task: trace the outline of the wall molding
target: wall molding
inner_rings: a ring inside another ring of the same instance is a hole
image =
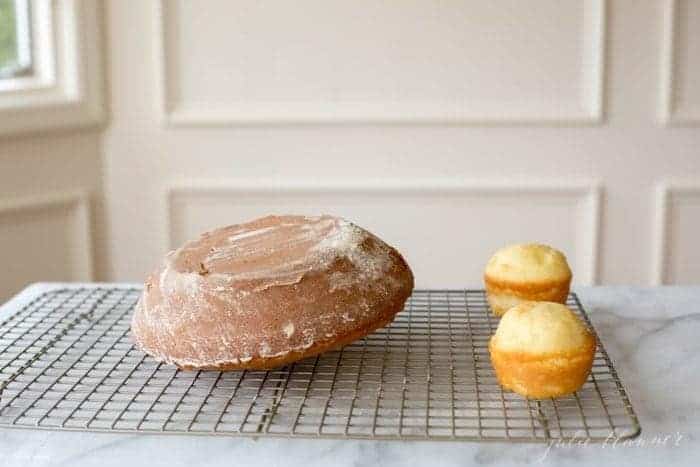
[[[664,0],[663,12],[661,68],[660,117],[662,123],[671,126],[691,126],[700,125],[700,109],[690,113],[679,112],[676,108],[676,72],[678,65],[676,54],[676,47],[678,40],[678,5],[682,0]]]
[[[594,64],[588,75],[582,77],[590,91],[582,98],[582,102],[569,108],[558,106],[546,109],[534,107],[523,109],[473,109],[460,106],[446,108],[444,103],[405,103],[399,106],[392,107],[383,102],[366,102],[340,105],[306,104],[275,102],[264,106],[259,103],[241,108],[217,110],[206,108],[184,106],[178,103],[173,92],[175,77],[169,75],[170,64],[177,60],[176,52],[168,42],[168,30],[177,19],[173,4],[165,0],[159,0],[156,13],[158,33],[160,104],[167,125],[191,127],[252,126],[265,125],[276,126],[296,125],[373,124],[396,125],[477,125],[481,126],[516,125],[550,126],[573,125],[598,125],[604,122],[606,52],[606,37],[608,0],[587,0],[586,4],[591,12],[591,24],[585,26],[591,36],[585,38],[587,46],[587,60]]]
[[[77,226],[75,240],[77,245],[84,246],[75,250],[80,254],[75,259],[76,274],[78,279],[84,281],[92,281],[94,277],[93,267],[94,263],[93,253],[90,197],[88,191],[65,191],[40,195],[8,198],[0,197],[0,217],[26,214],[27,212],[61,210],[69,209]]]
[[[666,180],[658,183],[654,192],[654,224],[652,228],[653,235],[652,252],[651,285],[665,285],[668,281],[668,262],[670,258],[669,243],[670,230],[669,219],[669,212],[672,208],[673,198],[686,196],[700,199],[700,182],[693,180]]]
[[[38,0],[32,3],[32,12],[35,71],[32,77],[7,80],[0,84],[0,135],[22,133],[55,129],[89,127],[101,123],[104,118],[103,79],[102,67],[101,30],[102,17],[100,3],[90,0]]]
[[[587,202],[585,223],[588,239],[581,254],[588,260],[587,274],[579,275],[582,284],[596,284],[599,276],[600,260],[600,235],[603,188],[598,180],[586,180],[569,183],[547,180],[449,180],[443,179],[399,180],[327,181],[302,180],[286,181],[271,179],[216,179],[212,180],[173,180],[163,187],[166,250],[174,249],[173,198],[177,196],[236,195],[252,195],[274,197],[283,194],[288,196],[313,195],[351,195],[355,194],[383,196],[387,197],[396,196],[418,195],[427,197],[442,196],[476,195],[491,196],[522,194],[534,196],[539,195],[578,197]]]

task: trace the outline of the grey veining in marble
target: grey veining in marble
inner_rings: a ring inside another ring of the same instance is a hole
[[[341,441],[289,439],[260,439],[193,436],[125,435],[0,429],[0,466],[75,466],[79,465],[147,467],[183,465],[358,466],[379,464],[383,466],[446,465],[517,465],[528,464],[562,466],[597,465],[595,466],[694,465],[700,464],[700,396],[697,389],[700,384],[700,287],[633,288],[629,287],[592,287],[577,290],[630,395],[643,427],[642,436],[626,444],[586,445],[582,438],[563,445],[484,443]],[[0,317],[10,312],[20,303],[16,301],[0,309]]]

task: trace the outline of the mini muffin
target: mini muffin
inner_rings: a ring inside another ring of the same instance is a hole
[[[489,342],[491,360],[499,382],[503,387],[529,398],[539,399],[563,396],[575,392],[584,384],[591,370],[596,346],[596,340],[584,324],[575,314],[562,304],[550,302],[525,302],[505,312],[501,319],[496,332]]]
[[[565,303],[568,296],[572,274],[564,254],[550,246],[539,244],[517,244],[500,249],[490,259],[486,267],[484,278],[488,302],[495,315],[501,316],[509,309],[524,301],[547,301]]]

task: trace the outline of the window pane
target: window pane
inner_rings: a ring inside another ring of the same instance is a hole
[[[25,75],[31,73],[31,63],[29,23],[29,5],[27,0],[0,0],[0,79],[20,75]]]
[[[14,1],[8,0],[0,0],[0,68],[4,69],[17,63],[18,56],[17,51],[16,22],[16,14]]]

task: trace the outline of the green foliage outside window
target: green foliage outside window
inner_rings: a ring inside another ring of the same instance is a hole
[[[17,53],[16,22],[16,14],[13,0],[0,0],[0,70],[13,67],[17,65],[18,58]]]

